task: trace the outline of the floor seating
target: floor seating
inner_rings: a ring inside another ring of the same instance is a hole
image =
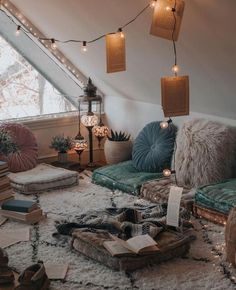
[[[39,164],[34,168],[30,170],[18,173],[10,173],[9,177],[12,188],[17,192],[24,194],[32,194],[50,190],[58,189],[70,186],[77,185],[78,183],[78,172],[72,171],[65,169],[52,166],[48,164]]]
[[[193,238],[191,235],[184,234],[186,235],[171,231],[164,231],[158,235],[158,244],[159,250],[155,254],[129,255],[125,255],[117,257],[112,257],[110,253],[102,246],[104,241],[112,240],[108,233],[104,232],[99,233],[85,232],[82,230],[75,230],[73,233],[73,238],[72,245],[75,250],[80,253],[115,270],[132,271],[150,265],[160,264],[161,262],[169,260],[178,257],[184,256],[188,251],[190,247],[190,243]]]
[[[135,140],[134,143],[132,155],[132,160],[113,165],[108,166],[95,170],[92,177],[93,181],[98,184],[109,188],[113,190],[118,189],[122,191],[136,195],[138,195],[142,184],[147,181],[161,178],[163,175],[163,169],[170,168],[177,128],[171,123],[168,128],[162,129],[159,122],[151,122],[143,128]]]
[[[209,185],[201,187],[196,191],[195,198],[195,214],[201,216],[218,223],[224,224],[231,209],[236,206],[236,179],[230,179],[222,182]]]
[[[97,169],[93,172],[92,179],[94,183],[104,186],[113,190],[120,190],[134,195],[138,195],[140,191],[141,185],[145,182],[152,179],[157,179],[161,177],[163,173],[140,172],[133,166],[133,162],[131,161],[126,161],[118,164],[105,166]]]

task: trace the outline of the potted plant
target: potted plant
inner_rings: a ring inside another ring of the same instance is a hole
[[[73,142],[71,138],[67,136],[66,138],[64,135],[57,135],[52,138],[50,148],[56,149],[54,150],[58,151],[58,160],[59,162],[64,163],[67,161],[67,151],[72,149],[73,147]]]
[[[124,132],[118,132],[111,130],[111,134],[110,136],[108,135],[104,145],[104,152],[107,164],[114,164],[127,160],[131,159],[132,151],[132,142],[130,139],[130,135]]]
[[[18,150],[18,146],[17,145],[14,141],[11,135],[8,131],[4,129],[0,129],[0,155],[8,156],[9,155],[12,153],[16,152]]]

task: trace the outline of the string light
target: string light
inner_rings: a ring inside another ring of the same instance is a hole
[[[173,9],[169,6],[167,6],[166,9],[166,11],[171,11]]]
[[[81,50],[83,53],[87,52],[88,48],[87,50],[87,42],[85,41],[84,40],[82,46]]]
[[[118,31],[120,33],[120,37],[123,38],[126,36],[124,34],[122,28],[119,28]]]
[[[53,50],[57,49],[57,45],[56,44],[55,39],[51,39],[51,47]]]
[[[152,2],[151,0],[150,6],[151,8],[155,8],[156,4],[157,4],[157,0],[153,0]]]
[[[172,123],[172,121],[169,117],[169,120],[165,121],[163,121],[160,123],[160,127],[163,129],[164,129],[168,128],[170,123]]]
[[[18,24],[17,29],[15,33],[16,36],[19,36],[20,34],[21,26],[19,25]]]
[[[172,67],[172,73],[173,71],[176,76],[179,71],[179,66],[177,64]]]
[[[163,174],[166,178],[167,177],[171,176],[171,170],[169,169],[165,169],[163,170]]]

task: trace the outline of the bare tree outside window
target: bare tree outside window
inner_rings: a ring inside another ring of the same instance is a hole
[[[77,109],[56,89],[30,64],[6,41],[0,36],[0,120],[4,120],[18,118],[32,117],[65,112],[75,111]]]

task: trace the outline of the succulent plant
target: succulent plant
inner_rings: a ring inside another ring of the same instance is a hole
[[[66,137],[63,135],[57,135],[53,137],[51,143],[50,148],[52,148],[61,153],[65,153],[69,150],[73,148],[73,143],[72,138],[68,136]]]
[[[2,129],[0,131],[0,154],[7,156],[12,153],[16,152],[18,150],[18,146],[17,145],[14,141],[14,139],[10,133],[9,131]]]
[[[107,136],[108,140],[111,141],[121,142],[122,141],[129,141],[130,137],[131,136],[126,133],[121,131],[119,133],[116,131],[111,130],[111,136]]]

